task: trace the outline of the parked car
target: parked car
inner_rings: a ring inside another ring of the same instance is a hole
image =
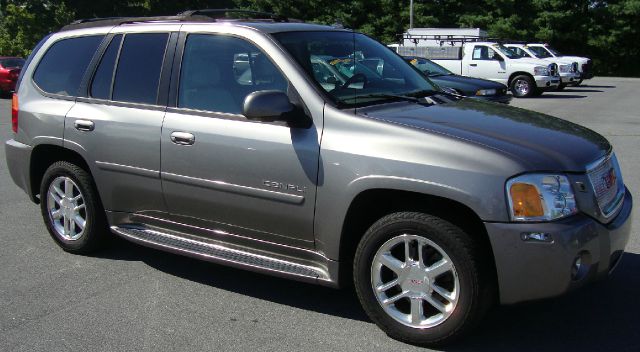
[[[17,80],[21,70],[24,64],[24,59],[17,57],[0,57],[0,96],[4,96],[14,91]]]
[[[590,79],[594,77],[593,68],[593,64],[591,59],[585,57],[573,56],[567,56],[562,54],[549,45],[541,43],[529,43],[528,46],[531,50],[540,54],[544,52],[551,55],[555,58],[579,62],[578,70],[580,74],[580,79],[577,84],[578,85],[582,83],[586,79]]]
[[[413,65],[422,72],[429,77],[431,81],[439,86],[453,90],[455,93],[473,98],[495,102],[504,103],[509,103],[512,96],[507,94],[508,90],[507,86],[503,84],[488,80],[462,76],[455,74],[443,67],[427,59],[418,57],[405,56],[405,60]]]
[[[562,90],[569,85],[577,85],[579,80],[581,79],[581,75],[579,72],[579,66],[578,62],[569,59],[561,58],[556,58],[546,51],[535,48],[533,49],[526,44],[518,43],[509,43],[504,45],[523,58],[537,58],[551,63],[555,63],[558,65],[561,82],[557,89]]]
[[[11,179],[39,206],[47,229],[56,243],[69,253],[82,254],[100,248],[112,233],[142,245],[218,263],[332,287],[353,285],[366,314],[390,336],[409,343],[429,345],[451,341],[478,323],[494,301],[509,304],[560,295],[607,276],[619,262],[630,234],[632,198],[625,186],[612,145],[601,135],[568,121],[520,109],[468,99],[443,92],[399,56],[366,35],[326,26],[289,22],[280,16],[226,20],[219,15],[231,10],[201,10],[170,17],[98,19],[76,22],[44,38],[29,57],[12,104],[12,138],[4,145]],[[343,84],[323,84],[313,70],[313,58],[331,57],[335,68],[355,71]],[[383,67],[379,78],[365,73],[374,62]]]

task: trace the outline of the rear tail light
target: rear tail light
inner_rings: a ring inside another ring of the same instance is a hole
[[[12,120],[11,118],[12,125],[12,129],[14,133],[18,133],[18,110],[19,112],[18,103],[18,97],[16,93],[14,93],[12,97]]]

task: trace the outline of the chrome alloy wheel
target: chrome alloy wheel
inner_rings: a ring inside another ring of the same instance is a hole
[[[514,88],[519,96],[525,96],[529,93],[531,89],[530,84],[529,82],[523,79],[517,79],[514,84]]]
[[[61,176],[54,179],[49,186],[47,198],[47,207],[50,221],[57,236],[66,241],[74,241],[83,236],[87,223],[87,218],[86,205],[82,194],[78,186],[71,178],[65,176]]]
[[[441,247],[425,237],[415,235],[403,234],[392,238],[383,244],[374,257],[371,268],[371,285],[377,300],[387,314],[400,323],[413,328],[428,328],[436,326],[447,320],[453,312],[458,302],[460,285],[458,275],[451,259]]]

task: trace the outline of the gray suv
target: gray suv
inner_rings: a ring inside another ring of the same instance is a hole
[[[368,36],[348,30],[288,21],[277,16],[242,14],[259,18],[229,19],[207,9],[169,17],[78,21],[43,39],[27,60],[13,102],[13,139],[6,142],[7,161],[12,178],[40,208],[48,230],[57,244],[70,253],[86,253],[101,247],[112,233],[140,244],[212,262],[332,287],[353,285],[368,316],[391,337],[414,344],[433,345],[450,341],[480,321],[492,303],[509,304],[559,295],[609,275],[620,260],[630,234],[632,199],[624,185],[616,157],[608,140],[588,129],[550,116],[458,96],[439,90],[401,57]],[[330,77],[337,72],[348,78],[344,81]],[[317,65],[318,56],[332,67]]]

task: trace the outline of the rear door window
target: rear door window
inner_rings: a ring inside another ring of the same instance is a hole
[[[112,99],[116,101],[150,104],[156,104],[160,77],[163,60],[168,38],[168,33],[143,33],[141,34],[127,34],[124,39],[118,62],[113,88]]]
[[[83,76],[93,56],[104,37],[102,34],[98,36],[89,36],[65,39],[58,41],[51,46],[44,55],[39,64],[33,76],[33,80],[38,87],[47,93],[74,96],[76,95]]]
[[[120,47],[122,38],[122,35],[117,35],[112,40],[104,54],[94,76],[91,86],[91,96],[95,98],[104,99],[111,99],[111,89],[115,64]]]

